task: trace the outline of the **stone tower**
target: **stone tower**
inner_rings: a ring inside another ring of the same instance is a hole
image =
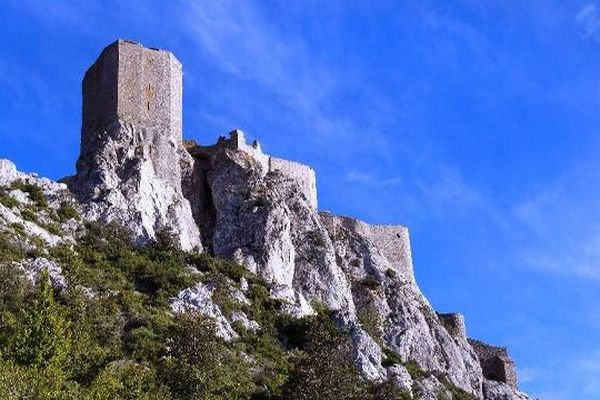
[[[182,136],[182,65],[172,53],[156,49],[146,48],[137,43],[124,40],[118,40],[105,48],[97,60],[86,72],[83,82],[83,133],[92,132],[118,119],[134,124],[157,129],[170,134],[176,141],[181,142]]]
[[[182,167],[187,168],[193,161],[182,145],[182,66],[172,53],[156,49],[146,48],[135,42],[119,40],[106,47],[86,73],[82,83],[83,106],[81,152],[77,164],[77,174],[70,182],[71,188],[86,207],[88,218],[107,221],[116,220],[132,229],[139,243],[154,239],[159,230],[169,227],[179,238],[184,249],[201,248],[199,231],[193,220],[190,205],[182,192]]]

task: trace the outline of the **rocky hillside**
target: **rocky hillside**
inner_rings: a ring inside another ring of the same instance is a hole
[[[84,77],[84,110],[81,149],[76,174],[59,183],[20,172],[9,160],[0,160],[0,399],[286,399],[321,400],[358,399],[449,399],[526,400],[530,397],[518,391],[516,369],[506,350],[468,338],[462,314],[438,314],[420,291],[414,277],[408,229],[393,225],[370,225],[360,220],[319,211],[315,173],[310,167],[265,154],[257,142],[248,144],[239,129],[208,146],[181,139],[181,65],[170,53],[119,40],[106,48]]]
[[[413,275],[406,228],[372,226],[355,219],[319,212],[310,205],[296,182],[279,171],[265,172],[251,154],[233,145],[232,139],[224,139],[219,146],[203,149],[192,143],[187,144],[193,166],[181,164],[196,175],[183,182],[182,194],[194,187],[204,190],[188,203],[202,237],[202,247],[181,251],[181,231],[166,224],[141,240],[129,219],[103,219],[97,202],[78,201],[66,185],[19,172],[9,160],[0,161],[0,304],[2,315],[0,391],[1,398],[129,398],[125,393],[136,390],[142,398],[220,398],[327,399],[350,398],[397,399],[528,399],[502,371],[511,364],[497,357],[485,361],[483,351],[469,343],[459,314],[438,315],[420,292]],[[154,193],[140,191],[125,204],[132,210]],[[391,233],[395,235],[386,242],[380,238]],[[121,190],[119,181],[109,190]]]

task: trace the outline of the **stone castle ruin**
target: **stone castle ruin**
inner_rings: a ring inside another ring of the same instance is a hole
[[[513,360],[509,357],[508,352],[506,347],[499,347],[490,345],[480,341],[479,340],[469,339],[469,342],[477,354],[480,361],[483,374],[485,378],[494,381],[503,382],[517,389],[518,383],[516,369]]]
[[[434,393],[446,390],[434,374],[414,383],[402,363],[415,362],[425,370],[447,376],[451,383],[480,398],[521,400],[526,397],[491,397],[490,393],[516,393],[516,377],[514,367],[505,350],[467,339],[464,318],[459,314],[437,314],[419,289],[414,275],[408,228],[398,225],[371,225],[357,219],[319,212],[315,171],[307,165],[274,157],[263,152],[258,142],[248,143],[239,129],[209,145],[182,140],[182,66],[173,54],[125,40],[119,40],[107,46],[86,73],[83,82],[83,109],[81,149],[76,175],[65,180],[81,205],[84,220],[115,221],[129,228],[140,245],[153,241],[163,229],[170,231],[185,250],[209,253],[236,261],[268,283],[271,296],[281,302],[284,311],[297,317],[314,314],[313,304],[323,304],[338,314],[337,323],[350,335],[354,349],[354,361],[362,375],[369,379],[393,378],[409,392]],[[385,364],[385,351],[394,351],[402,361],[391,366]],[[366,316],[375,323],[367,333]]]

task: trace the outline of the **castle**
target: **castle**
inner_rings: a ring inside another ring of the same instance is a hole
[[[406,342],[429,339],[428,329],[414,329],[415,318],[408,322],[398,317],[404,308],[413,309],[415,316],[429,306],[417,287],[413,271],[408,229],[398,225],[371,225],[356,219],[318,211],[317,189],[315,171],[307,165],[271,156],[263,152],[258,141],[248,144],[241,130],[235,130],[210,146],[182,140],[182,65],[173,54],[125,40],[119,40],[106,47],[84,76],[81,154],[77,164],[77,175],[66,181],[83,206],[86,219],[115,220],[130,228],[140,244],[156,238],[160,229],[169,228],[185,250],[210,251],[217,255],[234,259],[277,287],[290,289],[285,300],[302,304],[305,315],[310,298],[325,302],[332,309],[346,308],[348,315],[352,315],[364,298],[375,294],[351,291],[347,280],[358,280],[370,276],[378,281],[403,282],[399,290],[407,290],[424,305],[403,304],[389,316],[389,345],[400,351],[421,351],[424,362],[433,357],[426,347],[412,348]],[[466,353],[461,369],[475,352],[485,378],[506,383],[515,388],[517,384],[514,365],[503,348],[497,348],[475,341],[467,342],[464,318],[459,314],[436,314],[438,319],[455,341]],[[381,375],[381,349],[378,354],[364,357],[365,374],[375,378]],[[261,184],[277,204],[269,206],[255,196]],[[273,187],[267,187],[266,177],[277,176]],[[393,289],[388,300],[392,305],[399,301]],[[462,387],[478,386],[463,377]],[[354,327],[357,318],[349,316],[347,324]],[[444,360],[431,368],[444,368]],[[377,344],[367,345],[363,348],[378,349]]]

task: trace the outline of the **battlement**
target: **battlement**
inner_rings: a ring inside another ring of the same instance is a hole
[[[506,347],[498,347],[487,344],[478,340],[468,339],[469,343],[473,348],[479,359],[483,374],[486,379],[507,383],[514,388],[518,386],[516,369],[513,360],[509,357],[508,352]]]
[[[403,276],[410,282],[416,284],[415,280],[411,254],[409,233],[406,227],[399,225],[372,225],[353,217],[334,215],[326,211],[319,213],[322,222],[335,237],[339,230],[347,230],[358,234],[364,237],[369,238],[372,243],[379,251],[382,256],[386,258],[393,270]]]
[[[82,128],[84,137],[118,120],[148,128],[156,129],[169,134],[176,142],[181,142],[182,134],[182,65],[172,53],[154,48],[147,48],[136,42],[125,40],[118,40],[105,48],[96,61],[86,72],[83,82],[83,121]]]

